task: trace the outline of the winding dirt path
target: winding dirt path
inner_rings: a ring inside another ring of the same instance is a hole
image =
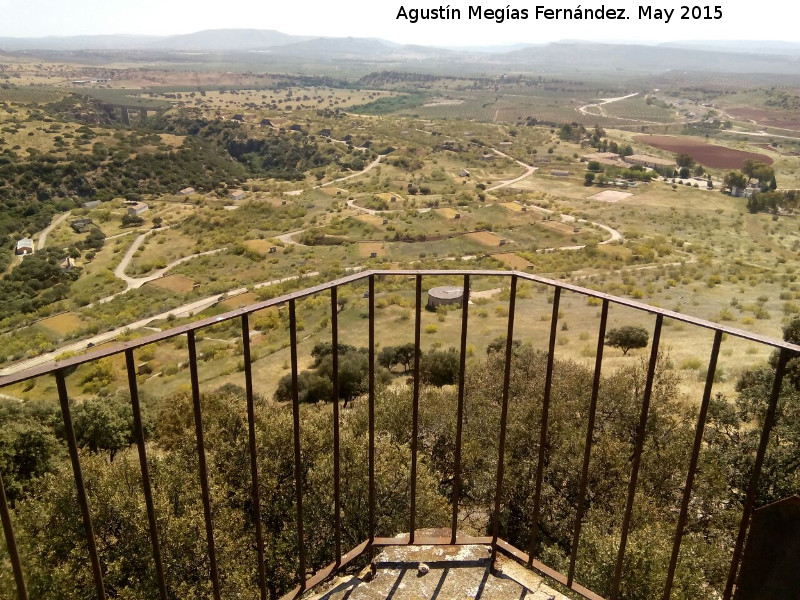
[[[598,107],[615,102],[637,96],[640,93],[636,92],[625,96],[603,99],[600,102],[587,104],[577,108],[577,110],[582,114],[590,116],[607,116],[604,111],[600,108],[600,114],[589,112],[587,109],[591,107]]]
[[[70,210],[55,219],[45,228],[36,235],[36,251],[45,247],[47,238],[54,228],[66,220],[71,214]]]
[[[512,180],[506,181],[487,189],[486,191],[492,191],[512,185],[526,178],[538,170],[538,167],[529,165],[506,154],[492,147],[492,151],[496,154],[512,160],[526,169],[524,174]]]

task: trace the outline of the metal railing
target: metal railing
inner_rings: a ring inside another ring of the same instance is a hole
[[[727,335],[771,347],[779,351],[775,375],[739,525],[723,598],[730,600],[734,590],[780,392],[787,361],[800,352],[800,346],[608,294],[525,273],[513,271],[424,270],[377,270],[365,271],[108,348],[97,348],[85,355],[48,364],[0,378],[0,389],[47,374],[55,377],[76,488],[83,521],[97,597],[106,599],[101,560],[97,548],[72,418],[65,377],[69,369],[113,355],[124,354],[156,576],[160,597],[166,600],[168,595],[142,424],[134,350],[162,341],[186,335],[202,501],[213,598],[219,600],[220,592],[202,418],[195,332],[222,322],[240,320],[247,412],[251,486],[258,562],[258,582],[261,600],[267,600],[263,534],[260,511],[249,316],[262,309],[288,304],[291,364],[294,473],[298,555],[297,588],[284,597],[293,598],[336,573],[372,548],[391,545],[458,544],[490,544],[492,563],[499,552],[545,574],[588,600],[604,599],[575,581],[576,561],[587,504],[587,491],[609,309],[611,304],[635,309],[655,316],[646,380],[636,432],[619,545],[608,599],[618,599],[639,474],[664,318],[671,319],[714,332],[707,373],[662,599],[670,598],[694,484],[723,335]],[[539,532],[555,348],[562,291],[573,292],[602,302],[576,514],[567,573],[563,574],[538,561],[534,555]],[[462,276],[461,328],[450,536],[418,537],[416,499],[420,381],[420,341],[423,277]],[[407,537],[377,537],[376,532],[375,423],[375,278],[412,276],[415,281],[415,302],[411,453],[411,487]],[[471,276],[510,278],[510,287],[494,499],[490,519],[490,537],[469,537],[458,533],[459,502],[462,491],[462,455],[465,400],[465,372]],[[504,463],[518,281],[538,283],[553,288],[552,311],[528,552],[521,551],[499,537],[504,477]],[[301,420],[299,411],[296,301],[324,292],[330,293],[330,319],[332,348],[333,464],[335,558],[331,564],[307,578],[301,462]],[[365,280],[368,284],[368,538],[346,553],[342,548],[338,377],[339,357],[338,288]],[[25,577],[12,526],[12,517],[0,472],[0,516],[19,598],[27,600]]]

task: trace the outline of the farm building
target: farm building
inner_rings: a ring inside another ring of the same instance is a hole
[[[82,207],[87,209],[91,209],[95,208],[100,205],[100,201],[98,200],[91,200],[93,201],[88,201],[82,204]]]
[[[462,169],[459,174],[460,177],[470,177],[470,173],[468,170],[464,169]]]
[[[190,195],[195,193],[195,188],[191,187],[187,187],[185,188],[180,190],[177,195],[181,196],[185,196]]]
[[[245,195],[245,191],[244,191],[240,189],[235,189],[237,190],[231,190],[228,194],[228,198],[232,199],[233,200],[238,200],[242,199]]]
[[[664,167],[675,167],[675,161],[671,159],[666,159],[644,154],[633,154],[624,158],[624,161],[630,164],[639,165],[651,168]]]
[[[60,267],[61,269],[66,271],[71,269],[71,268],[75,266],[75,262],[72,258],[68,256],[60,263]]]
[[[550,171],[550,175],[560,177],[566,177],[570,175],[570,171],[564,170],[556,170],[558,169]]]
[[[148,204],[140,202],[135,204],[134,204],[128,208],[127,212],[129,216],[136,216],[140,215],[149,209]]]
[[[434,310],[437,306],[452,305],[462,305],[464,288],[453,286],[440,286],[432,288],[428,292],[427,308]]]
[[[24,238],[17,241],[16,247],[15,254],[20,255],[34,254],[34,244],[32,239],[28,238]]]
[[[597,162],[604,165],[622,167],[627,167],[629,163],[625,163],[621,158],[619,154],[610,152],[597,152],[584,155],[580,157],[581,162]]]
[[[91,229],[93,222],[91,218],[79,218],[71,221],[70,224],[71,228],[77,233],[84,233]]]

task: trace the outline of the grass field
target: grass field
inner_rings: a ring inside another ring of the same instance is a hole
[[[146,284],[152,286],[173,292],[191,292],[194,288],[195,282],[191,279],[182,275],[168,275],[156,279]]]
[[[500,246],[503,239],[493,233],[483,231],[485,232],[477,232],[466,234],[464,237],[468,238],[486,246],[493,247]]]
[[[78,316],[72,313],[62,313],[39,321],[38,325],[62,336],[69,334],[82,328],[86,325]]]
[[[246,247],[263,256],[269,255],[271,248],[276,247],[275,244],[267,240],[261,239],[256,239],[252,240],[247,240],[243,242]]]

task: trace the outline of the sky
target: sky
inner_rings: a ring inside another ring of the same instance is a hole
[[[429,1],[377,0],[228,0],[224,2],[201,0],[0,0],[0,37],[29,37],[116,34],[172,35],[219,28],[273,29],[291,34],[338,37],[377,37],[401,43],[447,46],[503,45],[513,43],[537,43],[567,39],[603,41],[657,42],[679,40],[769,40],[798,41],[796,24],[800,18],[800,3],[763,0],[756,5],[746,0],[707,0],[719,2],[722,12],[721,20],[680,20],[680,3],[646,4],[647,0],[592,0],[588,3],[568,3],[561,0],[525,0],[488,4],[478,0],[453,0],[448,6],[462,10],[461,21],[430,21],[413,24],[396,18],[400,8],[437,8],[449,4],[435,4]],[[537,3],[548,8],[600,8],[625,8],[629,20],[546,21],[533,19],[499,24],[492,21],[466,19],[469,4],[486,8],[527,8],[532,14]],[[644,7],[676,9],[670,21],[638,19],[639,2]]]

